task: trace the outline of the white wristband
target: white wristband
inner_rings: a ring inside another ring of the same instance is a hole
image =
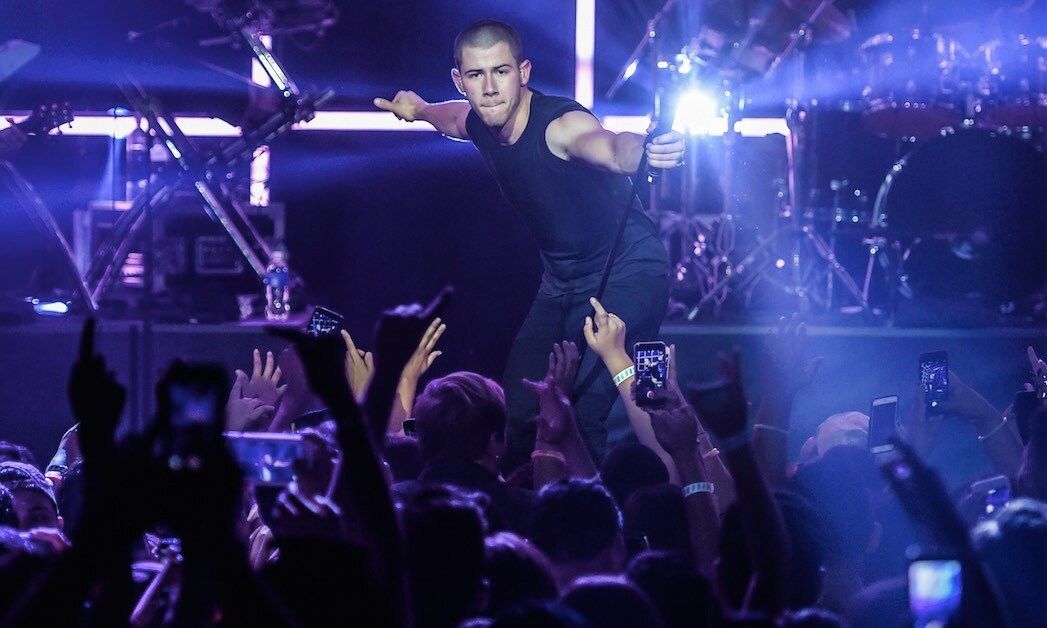
[[[629,378],[635,375],[636,371],[635,365],[631,365],[622,370],[613,377],[613,382],[616,387],[620,385]]]
[[[684,498],[685,498],[698,493],[714,493],[714,484],[710,482],[697,482],[682,486],[682,493]]]

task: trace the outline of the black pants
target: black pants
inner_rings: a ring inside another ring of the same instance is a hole
[[[539,291],[511,349],[503,379],[508,411],[506,468],[511,469],[526,461],[533,448],[536,431],[535,420],[538,408],[537,395],[521,386],[522,378],[537,380],[543,377],[548,367],[548,357],[554,343],[569,339],[586,350],[576,381],[574,412],[581,434],[595,460],[599,463],[605,452],[607,437],[605,420],[619,393],[600,358],[587,348],[582,331],[585,316],[593,314],[588,298],[595,295],[596,287],[594,282],[591,292],[552,295]],[[627,325],[626,349],[631,353],[633,342],[656,339],[667,309],[669,285],[665,275],[634,274],[623,278],[611,277],[601,302],[607,310],[619,316]]]

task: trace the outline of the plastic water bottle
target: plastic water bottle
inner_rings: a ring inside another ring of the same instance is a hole
[[[285,251],[273,250],[270,261],[267,267],[264,282],[265,286],[266,304],[265,312],[267,320],[274,321],[280,321],[287,320],[290,310],[290,272],[286,259]]]

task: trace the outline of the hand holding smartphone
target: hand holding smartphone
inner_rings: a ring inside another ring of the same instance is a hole
[[[657,395],[668,387],[668,373],[669,349],[663,341],[654,342],[639,342],[634,345],[634,362],[636,370],[636,404],[640,407],[650,407],[657,404]]]
[[[313,311],[308,322],[307,333],[313,337],[317,337],[326,335],[337,334],[343,325],[344,317],[340,314],[332,310],[322,306],[316,306]]]
[[[869,422],[868,445],[870,453],[876,454],[893,450],[894,446],[891,440],[896,435],[896,429],[898,398],[895,394],[873,399]]]
[[[908,570],[908,589],[909,605],[916,627],[921,628],[927,626],[945,626],[959,614],[963,591],[961,561],[952,557],[920,557],[910,563]]]
[[[942,414],[940,405],[949,398],[949,374],[948,357],[946,351],[938,351],[922,354],[919,359],[919,368],[920,384],[926,408],[926,414],[930,416]]]

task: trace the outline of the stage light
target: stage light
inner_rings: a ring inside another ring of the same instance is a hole
[[[595,97],[594,62],[596,10],[596,0],[576,0],[575,33],[575,100],[587,108],[593,108]]]
[[[626,69],[623,79],[627,80],[634,75],[638,68],[639,60],[633,60]]]
[[[30,300],[34,310],[38,314],[48,316],[61,316],[69,313],[69,303],[60,301],[42,301],[39,299],[34,298]]]
[[[674,130],[692,135],[706,135],[722,133],[721,128],[726,129],[726,121],[721,115],[721,108],[717,99],[707,92],[692,88],[682,93],[679,99],[673,126]]]

